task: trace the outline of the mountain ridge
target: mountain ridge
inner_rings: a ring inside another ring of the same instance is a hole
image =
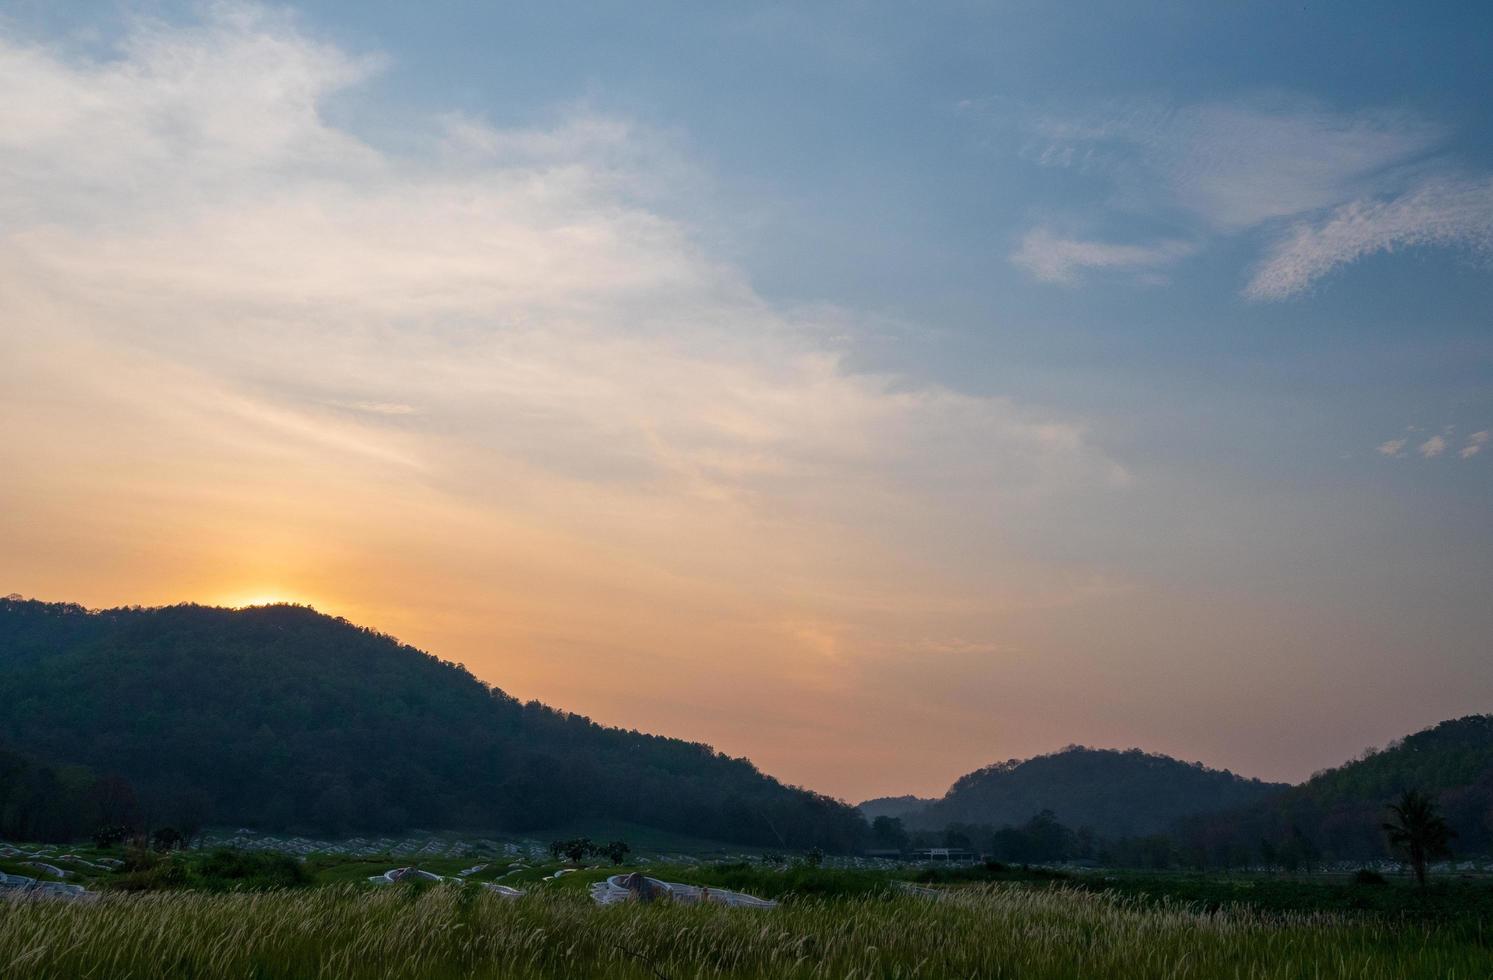
[[[1183,817],[1225,810],[1286,789],[1288,784],[1275,784],[1137,749],[1101,749],[1075,745],[1053,752],[995,763],[958,777],[943,796],[903,816],[911,829],[937,829],[950,824],[1017,826],[1039,813],[1050,810],[1058,821],[1076,828],[1087,827],[1111,837],[1161,832]]]
[[[858,847],[866,825],[847,804],[766,776],[747,760],[729,757],[702,744],[605,726],[535,701],[522,703],[458,666],[377,632],[294,604],[232,610],[191,604],[89,611],[76,604],[0,599],[0,705],[0,744],[62,768],[80,766],[127,780],[146,819],[248,825],[329,833],[456,827],[526,830],[597,815],[737,843],[844,851]]]

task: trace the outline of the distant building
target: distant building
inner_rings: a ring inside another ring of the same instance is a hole
[[[973,852],[958,848],[926,848],[913,851],[911,857],[912,861],[923,863],[972,864],[980,861],[980,856]]]

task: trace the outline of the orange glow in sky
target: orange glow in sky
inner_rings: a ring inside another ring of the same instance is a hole
[[[1034,379],[1019,396],[979,377],[962,386],[859,356],[907,327],[880,314],[766,296],[687,195],[708,193],[707,169],[665,133],[580,105],[527,127],[410,108],[391,147],[352,129],[336,106],[362,105],[381,62],[314,38],[278,14],[219,14],[193,30],[151,26],[114,61],[0,38],[8,88],[0,112],[0,591],[88,605],[303,602],[459,662],[493,685],[613,724],[708,742],[785,780],[849,798],[938,791],[974,767],[1077,743],[1158,750],[1268,778],[1296,778],[1402,732],[1488,704],[1493,672],[1469,676],[1467,636],[1434,626],[1438,609],[1395,604],[1414,568],[1343,556],[1381,532],[1311,489],[1249,493],[1223,463],[1202,476],[1136,444],[1135,423],[1100,406],[1108,375],[1064,407]],[[1150,422],[1181,428],[1176,410],[1160,408]]]

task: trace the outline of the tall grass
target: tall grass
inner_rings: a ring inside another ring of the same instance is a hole
[[[938,901],[918,897],[792,900],[769,912],[667,905],[595,907],[581,894],[555,892],[508,902],[473,889],[376,890],[341,887],[279,892],[212,894],[194,892],[114,894],[88,904],[40,901],[0,901],[0,975],[9,980],[96,978],[408,978],[702,978],[1065,978],[1356,978],[1483,978],[1493,975],[1493,956],[1483,944],[1429,927],[1316,915],[1266,917],[1237,908],[1206,916],[1177,906],[1139,905],[1110,895],[995,885],[958,891]]]

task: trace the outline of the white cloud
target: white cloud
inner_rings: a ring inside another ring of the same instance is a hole
[[[1469,435],[1465,444],[1459,453],[1460,459],[1468,459],[1480,453],[1493,435],[1489,430],[1483,430]]]
[[[1126,481],[1126,472],[1095,447],[1084,425],[1011,401],[854,371],[814,318],[770,305],[732,266],[704,250],[686,225],[643,202],[668,193],[682,164],[645,129],[582,112],[546,129],[500,131],[465,116],[407,120],[403,152],[381,148],[330,122],[323,108],[333,94],[353,97],[378,62],[305,38],[287,18],[220,4],[209,22],[186,29],[143,23],[114,57],[96,61],[0,39],[0,346],[2,409],[33,416],[33,404],[61,404],[0,456],[43,481],[61,446],[98,466],[121,466],[170,444],[180,486],[233,474],[243,485],[280,480],[296,465],[324,480],[358,469],[359,485],[431,486],[515,524],[542,525],[618,553],[647,554],[679,575],[708,563],[722,579],[761,575],[765,553],[802,559],[801,579],[821,589],[850,569],[942,562],[936,541],[983,526],[986,541],[999,540],[997,518],[1066,493],[1101,491]],[[897,552],[898,560],[867,561],[866,551]]]
[[[1401,455],[1409,440],[1403,438],[1384,441],[1377,447],[1377,451],[1382,455],[1390,457],[1396,457]]]
[[[1418,445],[1417,450],[1424,458],[1429,459],[1439,457],[1447,450],[1447,440],[1442,435],[1435,435]]]
[[[1041,281],[1066,284],[1075,282],[1087,270],[1150,270],[1176,262],[1194,251],[1196,246],[1186,241],[1171,240],[1148,244],[1119,244],[1060,237],[1044,227],[1038,227],[1025,234],[1020,246],[1011,256],[1011,261]]]
[[[1436,178],[1425,180],[1405,194],[1387,200],[1357,201],[1340,207],[1321,223],[1302,222],[1271,248],[1245,290],[1247,296],[1258,299],[1280,299],[1299,293],[1333,270],[1370,254],[1417,246],[1458,246],[1486,250],[1493,246],[1493,179],[1471,180]]]

